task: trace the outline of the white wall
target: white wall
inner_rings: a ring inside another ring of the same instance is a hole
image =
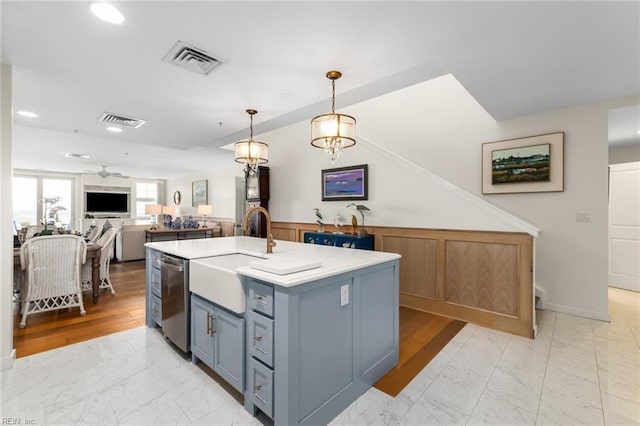
[[[177,215],[184,217],[191,215],[197,216],[197,208],[192,206],[192,182],[204,179],[208,180],[208,203],[213,206],[213,212],[211,217],[226,218],[234,219],[235,215],[235,176],[242,176],[242,166],[232,160],[228,167],[216,169],[206,174],[201,174],[184,176],[176,179],[170,179],[166,181],[166,204],[174,206],[173,197],[174,191],[180,191],[181,195],[181,202],[177,209]]]
[[[366,224],[377,225],[459,229],[485,229],[503,231],[528,230],[529,223],[542,230],[536,242],[536,285],[545,289],[546,305],[550,309],[598,319],[608,319],[607,292],[607,111],[611,108],[638,102],[635,98],[553,111],[499,123],[478,115],[476,120],[467,120],[464,110],[473,108],[462,92],[442,100],[442,109],[449,112],[428,111],[427,99],[446,94],[433,94],[428,82],[340,110],[358,118],[358,135],[362,137],[356,147],[346,150],[344,158],[334,165],[322,159],[322,152],[309,146],[309,122],[305,121],[259,136],[270,145],[271,209],[273,220],[315,222],[313,208],[318,207],[329,220],[338,212],[345,213],[346,203],[320,202],[320,170],[327,168],[369,163],[369,200],[363,203],[372,209],[372,215],[366,219]],[[481,143],[559,131],[565,132],[565,191],[553,193],[481,195]],[[491,210],[478,197],[521,219],[517,220]],[[579,224],[576,220],[576,212],[589,212],[592,222]],[[455,190],[447,183],[433,177],[431,171],[459,187]],[[393,151],[393,156],[385,155],[384,150]],[[466,190],[474,196],[465,195],[459,188]]]
[[[16,352],[13,348],[13,330],[12,309],[13,283],[12,208],[12,83],[12,69],[10,65],[0,64],[0,91],[2,95],[0,99],[0,191],[3,201],[0,205],[0,369],[12,367]]]
[[[495,208],[479,198],[445,181],[441,178],[413,163],[397,156],[372,142],[360,139],[356,147],[346,150],[343,158],[333,165],[323,158],[322,151],[311,147],[305,139],[309,137],[309,122],[306,121],[260,136],[270,143],[270,193],[269,209],[273,219],[279,221],[315,222],[316,218],[313,208],[319,208],[326,223],[333,223],[336,214],[340,213],[350,225],[350,218],[354,211],[346,207],[351,201],[321,201],[321,169],[361,164],[369,164],[368,201],[357,201],[370,208],[372,213],[365,215],[365,225],[487,230],[537,232],[534,227]],[[356,213],[359,223],[362,218]]]

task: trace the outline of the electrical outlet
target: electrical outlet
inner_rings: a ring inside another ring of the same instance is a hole
[[[578,211],[576,213],[576,222],[580,222],[584,223],[589,222],[591,221],[590,216],[590,212]]]
[[[350,285],[346,284],[342,286],[341,287],[340,293],[341,295],[341,306],[346,306],[349,302],[349,286]]]

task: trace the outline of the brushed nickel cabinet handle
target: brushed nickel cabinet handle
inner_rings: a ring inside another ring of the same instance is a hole
[[[262,339],[262,336],[254,336],[254,340],[259,341],[263,340]]]
[[[263,386],[264,385],[255,385],[254,387],[254,391],[256,391],[256,392],[261,390]]]
[[[211,318],[212,320],[212,316],[211,314],[207,312],[207,330],[206,334],[209,335],[213,334],[212,333],[212,323]]]

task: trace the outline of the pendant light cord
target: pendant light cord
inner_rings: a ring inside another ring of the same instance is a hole
[[[253,137],[253,116],[254,115],[250,114],[250,141],[252,141]]]
[[[332,108],[331,113],[334,114],[335,114],[335,79],[333,79],[332,82]]]

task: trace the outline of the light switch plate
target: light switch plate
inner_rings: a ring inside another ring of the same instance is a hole
[[[577,211],[576,214],[576,222],[582,222],[584,223],[589,222],[591,221],[590,217],[590,213],[585,211]]]
[[[342,286],[341,287],[341,291],[340,289],[341,297],[341,306],[346,306],[349,302],[349,286],[350,285],[346,284]]]

